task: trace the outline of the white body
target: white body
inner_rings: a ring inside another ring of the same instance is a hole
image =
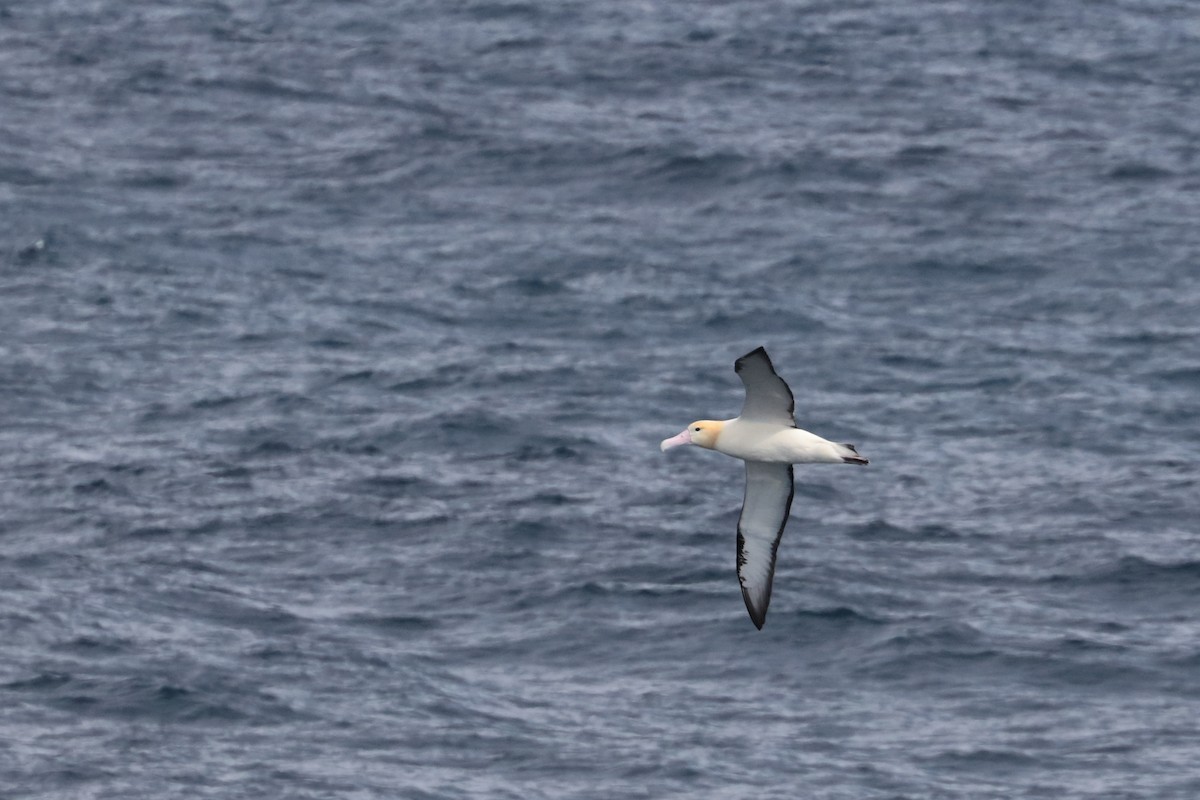
[[[843,445],[835,443],[802,429],[761,422],[746,421],[739,417],[724,422],[712,449],[744,460],[777,463],[841,463],[855,454]]]

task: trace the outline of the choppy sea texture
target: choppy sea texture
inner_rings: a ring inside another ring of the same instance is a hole
[[[0,791],[7,798],[1016,798],[1194,798],[1200,791],[1200,512],[1199,115],[1200,10],[1170,2],[719,3],[17,2],[0,5]],[[801,427],[860,446],[870,468],[801,468],[766,629],[749,623],[732,569],[742,466],[709,452],[658,453],[657,442],[694,418],[735,416],[742,399],[732,360],[762,343],[793,387]]]

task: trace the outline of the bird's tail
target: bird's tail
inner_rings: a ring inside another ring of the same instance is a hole
[[[856,448],[853,444],[843,443],[838,445],[844,452],[840,453],[844,463],[848,463],[861,465],[865,465],[869,463],[868,459],[859,455]]]

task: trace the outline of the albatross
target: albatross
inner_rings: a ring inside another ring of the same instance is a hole
[[[683,445],[695,445],[744,460],[746,468],[746,485],[743,506],[737,528],[737,572],[743,597],[752,622],[760,631],[764,625],[771,594],[778,546],[789,515],[794,492],[793,463],[869,464],[867,459],[859,455],[854,445],[832,442],[795,426],[793,394],[785,381],[777,375],[764,347],[760,347],[736,360],[733,367],[745,385],[746,398],[740,416],[726,421],[700,420],[692,423],[676,436],[661,441],[662,452]]]

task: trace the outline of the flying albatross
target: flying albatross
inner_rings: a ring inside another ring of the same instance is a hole
[[[853,445],[835,443],[797,427],[794,420],[794,400],[790,388],[776,373],[763,346],[737,359],[734,366],[745,386],[746,396],[740,417],[726,421],[703,420],[693,422],[679,434],[660,443],[662,452],[683,445],[694,445],[742,459],[746,465],[746,486],[743,506],[737,529],[737,572],[747,610],[756,628],[762,629],[770,600],[778,546],[789,515],[794,492],[793,463],[845,463],[866,465],[869,460],[859,455]]]

